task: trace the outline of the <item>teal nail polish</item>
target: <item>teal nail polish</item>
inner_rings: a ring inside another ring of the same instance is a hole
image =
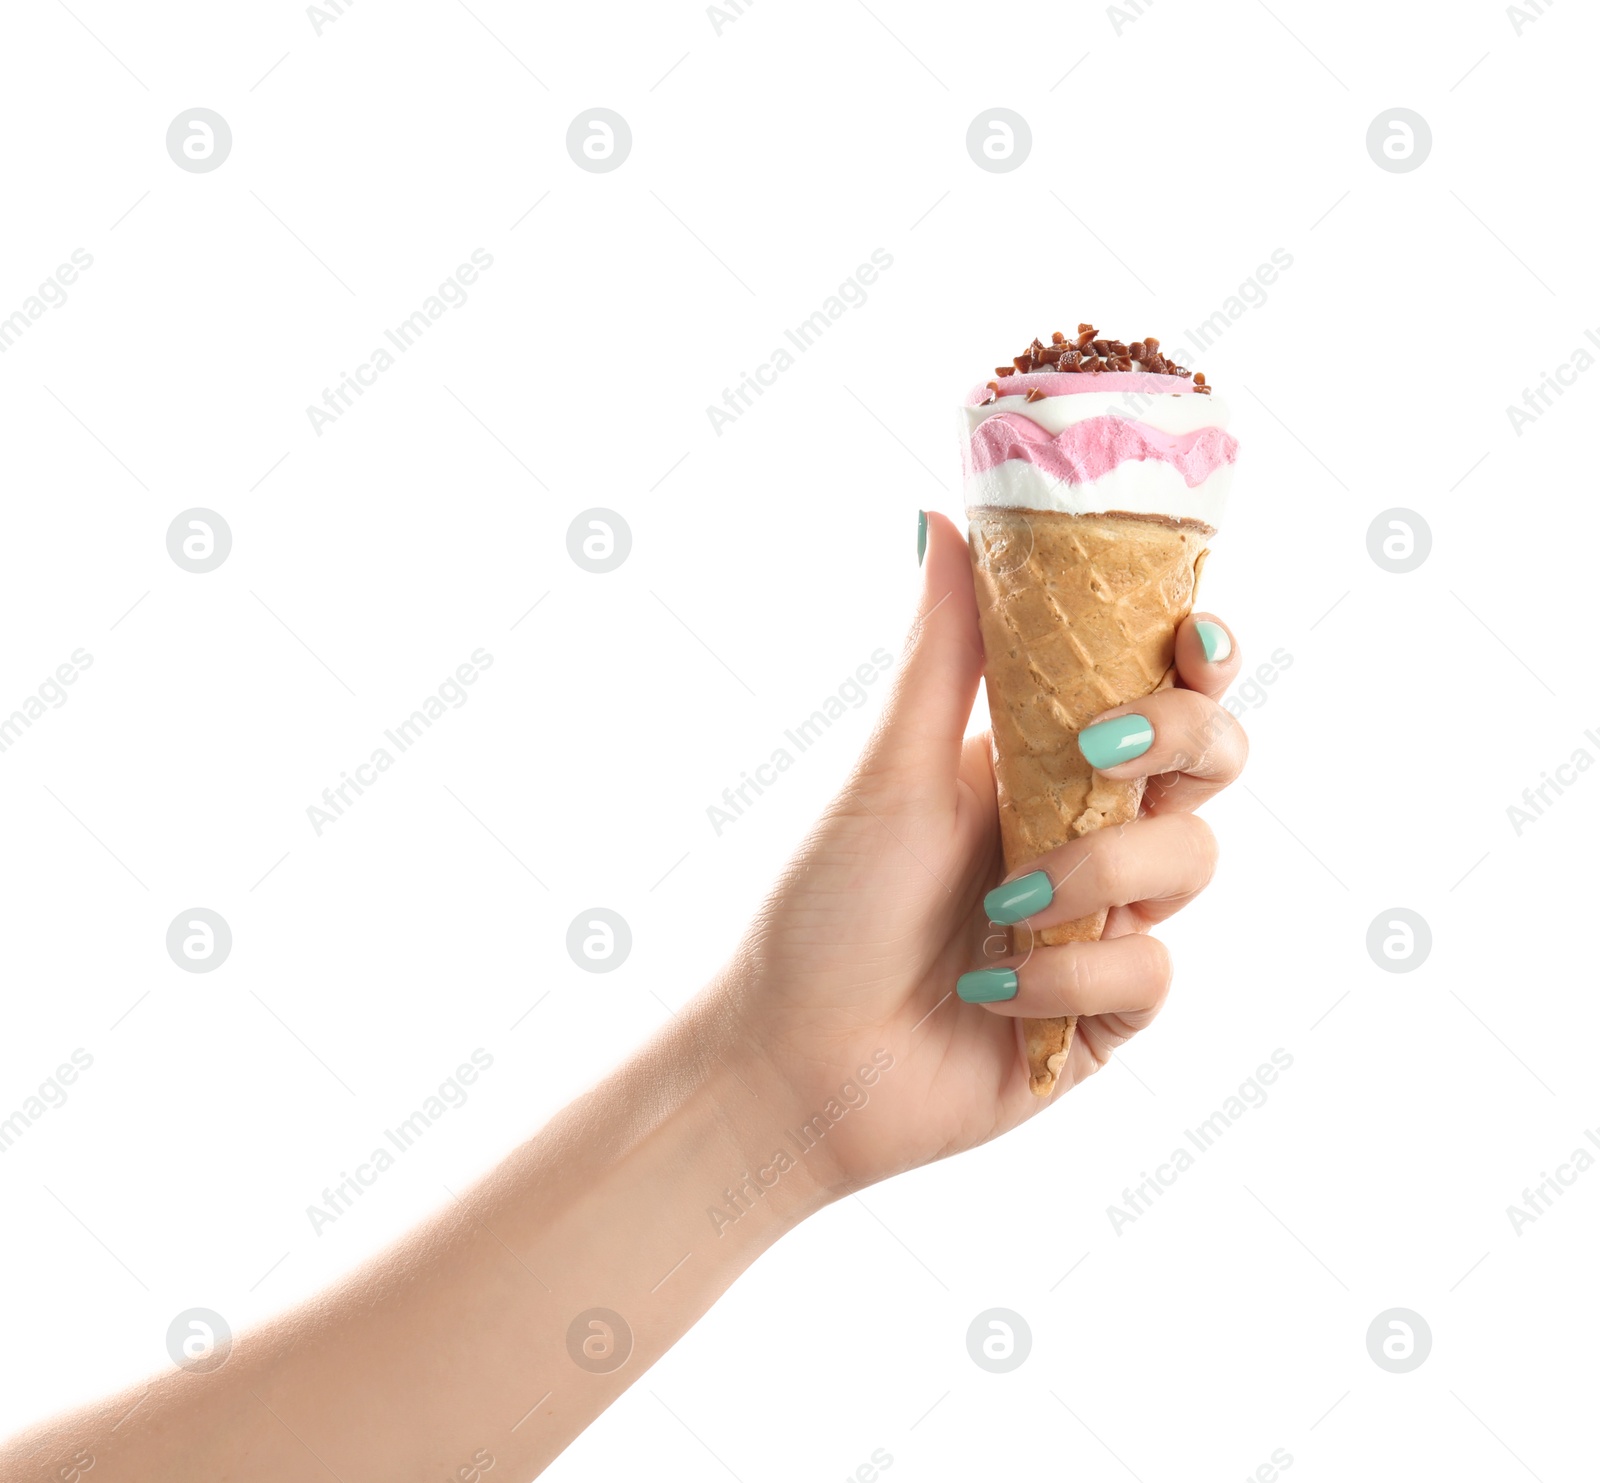
[[[981,1004],[1008,1001],[1014,998],[1018,991],[1018,978],[1015,970],[1000,968],[987,968],[960,975],[957,985],[957,994],[965,1002]]]
[[[1219,625],[1207,620],[1195,620],[1195,631],[1201,643],[1207,662],[1216,663],[1224,661],[1230,657],[1232,650],[1231,638],[1225,629]]]
[[[1150,722],[1142,715],[1131,713],[1088,727],[1079,734],[1078,743],[1083,756],[1096,770],[1106,770],[1144,755],[1153,743],[1154,735]]]
[[[925,511],[919,510],[918,539],[918,562],[921,566],[925,556],[927,540],[927,516]]]
[[[1053,901],[1053,888],[1048,874],[1042,870],[1033,872],[998,886],[987,894],[984,900],[984,909],[989,919],[997,925],[1011,925],[1047,907]]]

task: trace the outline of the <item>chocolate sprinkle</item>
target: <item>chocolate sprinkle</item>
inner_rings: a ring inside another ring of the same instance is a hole
[[[1194,373],[1160,353],[1160,342],[1153,336],[1126,343],[1102,337],[1093,324],[1079,324],[1075,339],[1058,330],[1052,333],[1049,347],[1036,338],[1009,366],[996,367],[996,377],[1043,371],[1086,373],[1140,371],[1192,379],[1195,392],[1209,395],[1212,390],[1203,373]],[[1028,401],[1041,399],[1040,395],[1030,390]],[[988,389],[998,394],[999,386],[991,381]]]

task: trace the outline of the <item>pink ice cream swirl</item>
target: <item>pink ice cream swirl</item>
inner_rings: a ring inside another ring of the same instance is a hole
[[[982,420],[971,433],[969,473],[983,473],[1012,460],[1030,463],[1054,480],[1074,484],[1090,483],[1130,460],[1151,460],[1172,465],[1191,490],[1237,458],[1238,442],[1221,427],[1209,426],[1182,433],[1168,433],[1126,416],[1109,414],[1077,421],[1055,435],[1025,415],[1003,411]]]

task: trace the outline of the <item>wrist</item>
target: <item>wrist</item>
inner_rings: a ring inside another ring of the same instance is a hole
[[[705,1071],[693,1095],[715,1133],[708,1140],[701,1173],[705,1183],[705,1230],[723,1240],[752,1231],[766,1232],[773,1241],[837,1198],[835,1174],[818,1141],[805,1137],[805,1118],[781,1067],[748,1037],[726,1033],[728,1021],[713,1014],[711,1020],[695,1037],[705,1058]]]
[[[865,1039],[858,1044],[807,1049],[804,1033],[785,1037],[781,1020],[769,1012],[754,1013],[754,1006],[769,1006],[782,998],[729,974],[706,991],[679,1024],[704,1057],[706,1094],[724,1111],[738,1183],[723,1191],[723,1207],[734,1214],[760,1200],[791,1224],[883,1176],[869,1107],[885,1074],[898,1063],[888,1044]]]

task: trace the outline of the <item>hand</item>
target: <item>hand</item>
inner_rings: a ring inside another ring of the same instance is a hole
[[[177,1370],[0,1445],[0,1477],[19,1477],[25,1462],[70,1437],[130,1483],[177,1483],[222,1477],[266,1483],[305,1476],[309,1451],[340,1476],[412,1477],[424,1457],[446,1464],[468,1454],[460,1437],[489,1440],[508,1476],[532,1477],[683,1333],[752,1260],[819,1204],[891,1174],[980,1143],[1038,1113],[1015,1031],[1021,1014],[1081,1016],[1061,1088],[1090,1074],[1157,1013],[1169,980],[1167,957],[1145,932],[1205,886],[1215,846],[1191,810],[1237,773],[1246,750],[1240,729],[1214,701],[1237,669],[1237,651],[1210,664],[1193,622],[1177,635],[1178,688],[1139,701],[1154,742],[1109,776],[1152,775],[1144,818],[1079,840],[1016,872],[1046,871],[1055,893],[1026,919],[1034,927],[1111,908],[1102,941],[1039,948],[1015,961],[1019,990],[1008,1003],[966,1004],[954,993],[958,976],[982,963],[993,930],[982,899],[1002,873],[988,736],[963,737],[983,665],[966,545],[950,521],[933,516],[919,613],[885,715],[850,780],[784,875],[729,967],[693,1007],[472,1187],[338,1288],[237,1339],[226,1367],[202,1379]],[[622,1360],[573,1380],[573,1316],[614,1307],[630,1331]],[[777,1181],[759,1163],[778,1142],[805,1173]],[[446,1356],[450,1363],[419,1366],[416,1356]]]
[[[1216,841],[1192,810],[1238,776],[1248,748],[1240,725],[1217,702],[1240,665],[1237,644],[1212,663],[1191,617],[1176,636],[1177,687],[1105,713],[1107,718],[1136,710],[1150,722],[1155,738],[1143,755],[1106,771],[1112,778],[1150,777],[1141,818],[1132,824],[1089,835],[1012,872],[1012,880],[1043,870],[1054,887],[1053,899],[1024,920],[1035,929],[1110,909],[1103,939],[1002,956],[1006,941],[982,904],[1002,874],[989,735],[963,736],[982,673],[983,658],[967,545],[951,521],[930,514],[920,609],[886,710],[850,780],[781,878],[712,997],[720,1018],[731,1011],[737,1044],[768,1067],[790,1129],[807,1122],[822,1136],[803,1159],[826,1194],[836,1195],[986,1141],[1037,1114],[1048,1102],[1031,1092],[1018,1032],[1021,1017],[1081,1016],[1055,1096],[1089,1076],[1159,1012],[1172,976],[1167,950],[1147,932],[1198,895],[1214,872]],[[955,995],[958,976],[981,965],[1015,969],[1018,991],[1006,1002],[969,1005]]]

